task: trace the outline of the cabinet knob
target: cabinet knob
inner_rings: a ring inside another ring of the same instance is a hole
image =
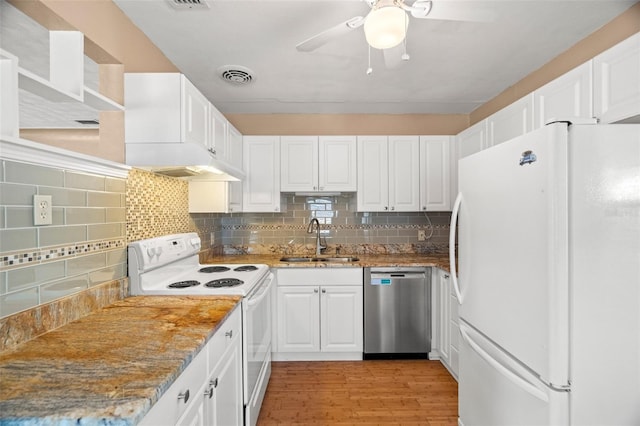
[[[185,404],[186,404],[189,398],[190,394],[189,390],[188,389],[184,392],[179,394],[178,397],[178,401],[183,400]]]
[[[444,278],[447,279],[449,278],[449,275],[448,274],[444,274]]]
[[[388,210],[388,206],[384,206],[384,210]]]
[[[233,334],[233,330],[228,330],[230,331],[225,332],[225,336],[227,337],[232,338]]]
[[[314,293],[318,293],[318,289],[316,289],[318,288],[314,289]]]
[[[322,289],[322,292],[323,294],[326,293],[326,289]]]
[[[394,211],[395,209],[395,208],[393,205],[391,208],[391,211]]]
[[[208,397],[210,399],[212,398],[214,390],[214,388],[215,387],[211,386],[206,390],[205,389],[204,395]]]
[[[424,211],[426,211],[426,206],[423,206],[422,209]]]
[[[217,388],[218,384],[218,378],[214,378],[216,379],[210,381],[210,386],[213,388]]]
[[[315,186],[313,186],[313,190],[317,190],[317,187]]]

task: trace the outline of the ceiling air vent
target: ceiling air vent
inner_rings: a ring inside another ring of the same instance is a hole
[[[252,71],[245,67],[234,65],[229,65],[218,68],[218,75],[224,80],[235,85],[245,85],[250,83],[256,78],[252,75]]]
[[[206,9],[209,7],[205,0],[167,0],[174,8],[179,9]]]

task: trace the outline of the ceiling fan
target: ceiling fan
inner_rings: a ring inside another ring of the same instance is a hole
[[[389,68],[397,64],[397,57],[408,61],[408,55],[405,48],[402,56],[396,55],[397,51],[395,47],[401,45],[405,40],[410,14],[413,18],[464,21],[487,22],[492,20],[491,14],[486,11],[475,9],[469,7],[461,6],[461,2],[454,2],[446,0],[416,0],[412,2],[405,0],[363,0],[371,9],[366,16],[355,16],[305,40],[296,46],[297,51],[310,52],[333,40],[358,28],[364,26],[365,37],[370,47],[382,50],[385,56],[385,62]]]

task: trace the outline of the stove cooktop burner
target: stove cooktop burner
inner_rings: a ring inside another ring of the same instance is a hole
[[[244,284],[244,281],[238,279],[232,278],[225,278],[221,279],[217,279],[209,282],[205,284],[205,287],[213,288],[226,287],[232,287]]]
[[[182,281],[173,283],[168,285],[169,288],[177,288],[175,289],[187,288],[197,286],[201,283],[200,282],[193,280],[189,280],[185,281]]]
[[[256,266],[252,265],[244,265],[242,266],[241,266],[234,268],[234,271],[243,272],[254,271],[258,269]]]
[[[208,267],[204,267],[198,270],[198,272],[206,273],[210,273],[225,272],[230,270],[231,269],[225,266],[210,266]]]

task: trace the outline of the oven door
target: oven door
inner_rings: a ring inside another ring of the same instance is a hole
[[[243,300],[244,320],[243,324],[244,352],[243,356],[244,362],[244,404],[247,405],[256,391],[259,376],[265,362],[268,362],[271,348],[271,335],[272,284],[274,275],[270,272],[263,281],[248,297]]]

